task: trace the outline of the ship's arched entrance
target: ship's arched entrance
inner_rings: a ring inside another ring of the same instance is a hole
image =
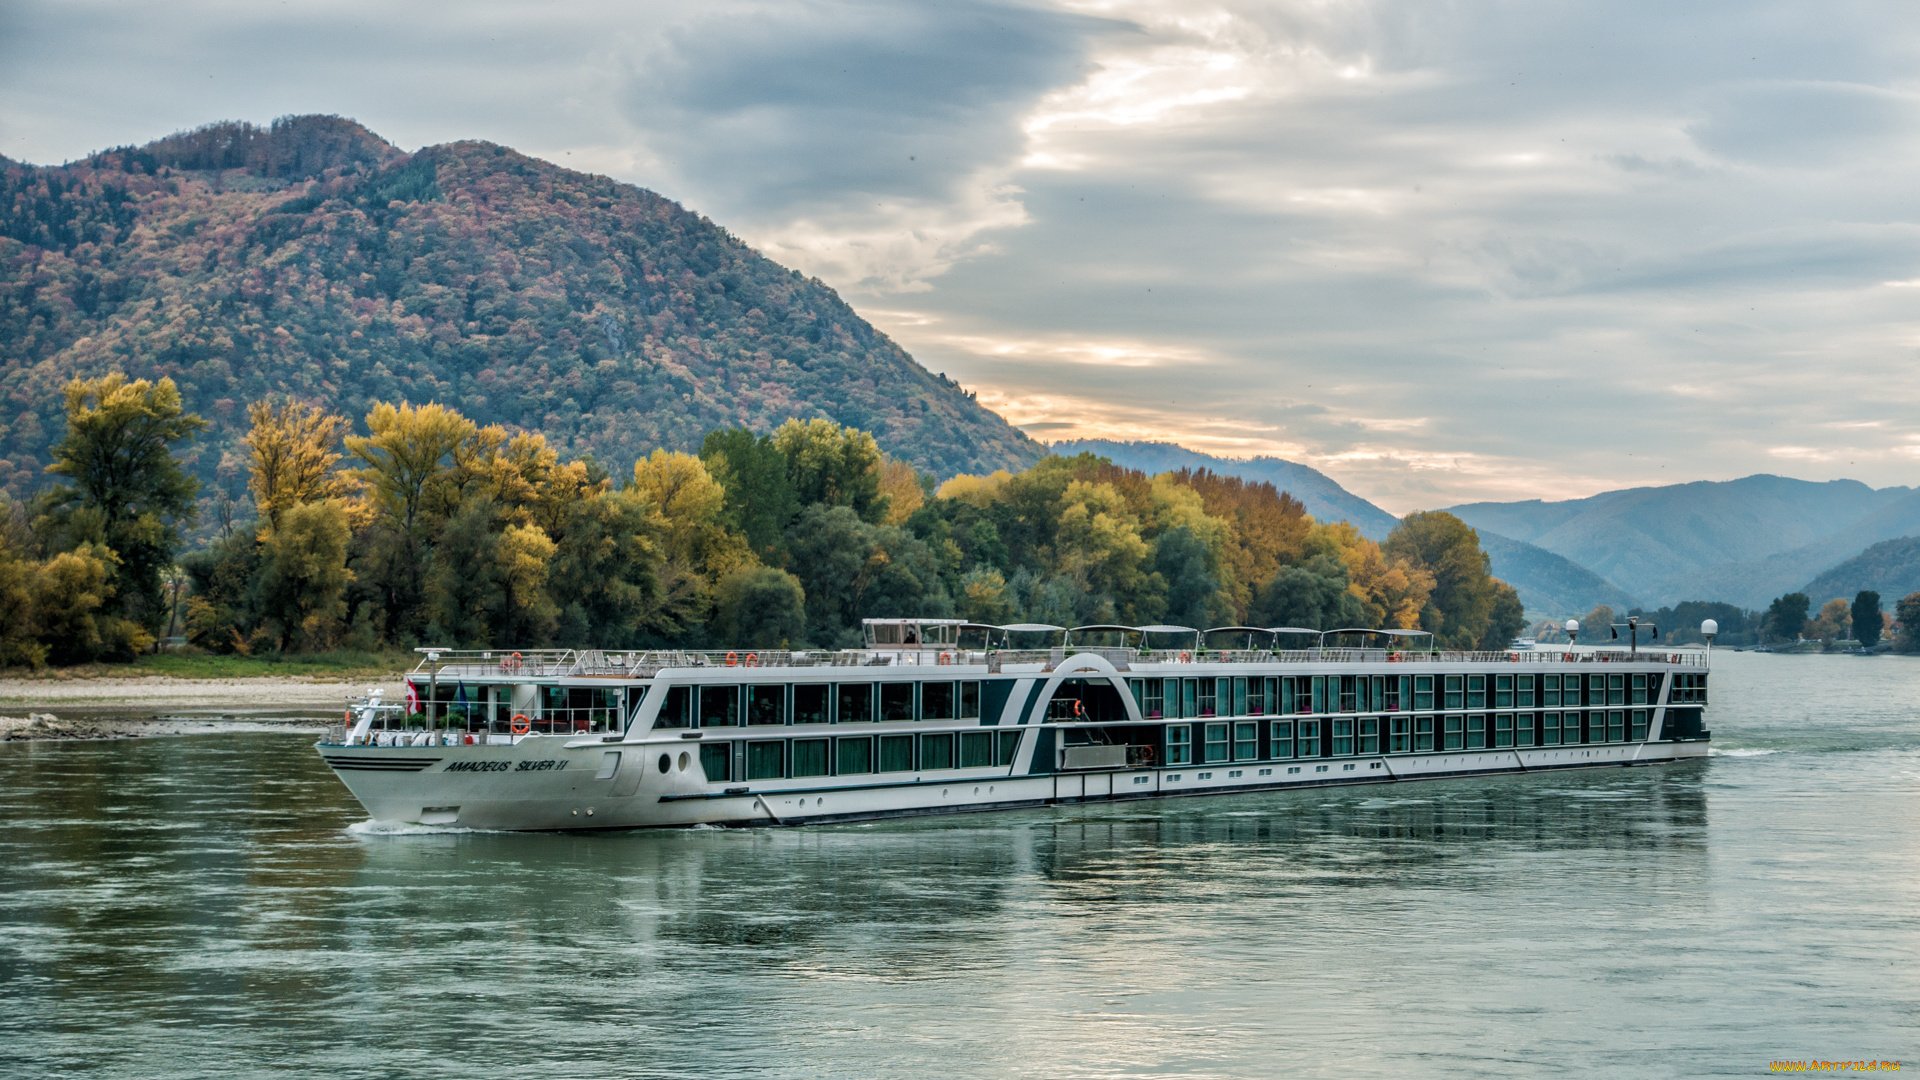
[[[1058,768],[1067,770],[1141,767],[1154,764],[1159,738],[1157,727],[1125,725],[1130,717],[1119,691],[1104,677],[1064,679],[1046,705],[1046,723],[1060,726]]]

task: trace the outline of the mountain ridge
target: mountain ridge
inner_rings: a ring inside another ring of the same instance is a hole
[[[120,370],[132,377],[174,377],[188,406],[214,425],[186,456],[205,487],[233,483],[247,401],[286,392],[359,419],[373,400],[442,401],[477,421],[542,431],[566,456],[592,455],[616,472],[657,446],[692,451],[708,429],[736,426],[767,432],[789,417],[823,417],[871,431],[886,451],[938,476],[1024,467],[1045,450],[948,378],[928,372],[821,282],[771,262],[711,221],[643,188],[566,169],[490,143],[463,140],[405,153],[357,123],[337,117],[289,117],[264,128],[229,122],[92,155],[73,165],[0,165],[0,388],[20,410],[0,424],[0,485],[18,498],[40,486],[48,447],[63,425],[59,390],[69,378]]]

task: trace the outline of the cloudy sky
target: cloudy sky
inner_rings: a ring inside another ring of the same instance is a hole
[[[44,164],[210,122],[316,111],[353,116],[405,148],[476,137],[657,190],[727,226],[782,262],[821,276],[931,368],[955,376],[1037,437],[1157,438],[1232,457],[1270,453],[1311,464],[1395,513],[1480,499],[1580,497],[1613,487],[1770,473],[1891,485],[1920,482],[1920,8],[1894,2],[1391,2],[831,3],[546,4],[0,0],[0,154]]]

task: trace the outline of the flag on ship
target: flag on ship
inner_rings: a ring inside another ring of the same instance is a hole
[[[406,681],[406,699],[408,714],[421,713],[421,703],[417,688],[411,681]]]

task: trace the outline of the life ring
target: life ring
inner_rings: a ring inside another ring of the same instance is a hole
[[[750,668],[759,666],[757,654],[753,653],[748,653],[744,660],[744,666]]]
[[[500,661],[500,667],[503,672],[510,674],[518,672],[523,665],[523,659],[520,653],[516,652]]]
[[[1397,652],[1393,652],[1388,654],[1388,662],[1402,662],[1402,658],[1401,654]]]
[[[1509,653],[1509,658],[1510,662],[1519,662],[1519,657],[1517,652]]]
[[[738,665],[738,656],[737,652],[729,651],[726,657],[726,666],[732,667]]]
[[[1179,658],[1179,663],[1191,663],[1191,654],[1186,651],[1181,651]]]
[[[1563,662],[1570,663],[1574,662],[1576,655],[1570,652],[1563,656]]]
[[[516,714],[512,719],[510,727],[512,734],[519,735],[527,735],[530,731],[530,720],[525,714]]]
[[[937,662],[937,666],[947,666],[951,664],[952,660],[951,654],[943,652],[939,656]]]

